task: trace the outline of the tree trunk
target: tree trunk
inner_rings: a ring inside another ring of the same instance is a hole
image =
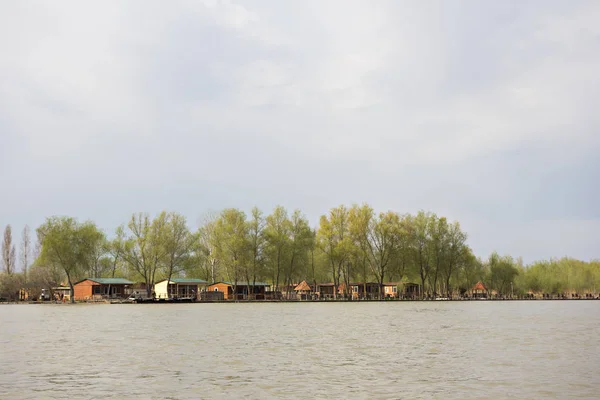
[[[68,282],[70,289],[70,302],[71,304],[75,304],[74,291],[74,287],[69,274],[67,274]]]

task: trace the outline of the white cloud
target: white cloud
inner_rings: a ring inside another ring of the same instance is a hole
[[[202,214],[202,207],[217,208],[224,204],[248,208],[246,203],[300,202],[288,206],[321,211],[340,202],[365,201],[401,211],[429,208],[448,212],[458,220],[493,215],[493,220],[504,218],[508,208],[535,210],[531,180],[549,182],[543,171],[570,166],[582,159],[599,168],[594,156],[600,148],[598,104],[600,57],[596,51],[600,8],[595,2],[479,3],[468,7],[450,3],[333,1],[205,1],[119,3],[66,1],[61,8],[25,1],[0,5],[0,134],[1,184],[14,188],[26,180],[30,189],[17,188],[19,199],[34,195],[40,187],[51,202],[85,210],[86,202],[73,203],[70,194],[82,187],[89,191],[89,207],[112,224],[114,211],[103,206],[111,196],[121,197],[124,210],[141,204],[163,208],[184,203],[181,211]],[[582,170],[573,172],[573,191],[588,183]],[[506,244],[507,251],[528,251],[511,238]],[[584,247],[569,246],[580,255],[594,251],[588,241]],[[176,201],[158,194],[163,190],[180,193]],[[531,231],[543,235],[546,227],[532,225]],[[12,215],[0,210],[0,226]],[[494,228],[483,226],[477,233],[481,237]],[[530,253],[540,254],[550,246],[541,245]],[[17,199],[8,208],[20,208]]]

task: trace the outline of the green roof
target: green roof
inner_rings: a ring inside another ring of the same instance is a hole
[[[135,283],[123,278],[87,278],[87,280],[90,280],[100,284],[125,284],[129,285]]]
[[[192,278],[173,278],[172,277],[171,282],[178,283],[190,283],[207,284],[208,282],[204,280],[200,279]]]
[[[237,286],[270,286],[270,284],[265,282],[259,282],[259,281],[252,283],[253,282],[248,283],[243,281],[238,281],[237,284]],[[223,283],[233,286],[233,282],[224,281]],[[221,282],[217,282],[215,283],[219,283]]]

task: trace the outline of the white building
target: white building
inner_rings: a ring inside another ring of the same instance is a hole
[[[208,285],[208,282],[200,279],[188,278],[172,278],[167,286],[167,280],[165,279],[154,284],[154,290],[156,298],[168,299],[169,298],[199,298],[199,292],[204,291]]]

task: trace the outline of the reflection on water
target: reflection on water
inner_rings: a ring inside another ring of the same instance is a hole
[[[193,399],[216,398],[347,398],[360,399],[429,398],[600,398],[600,378],[597,370],[600,360],[600,301],[551,302],[436,302],[233,304],[89,305],[0,305],[0,399]]]

